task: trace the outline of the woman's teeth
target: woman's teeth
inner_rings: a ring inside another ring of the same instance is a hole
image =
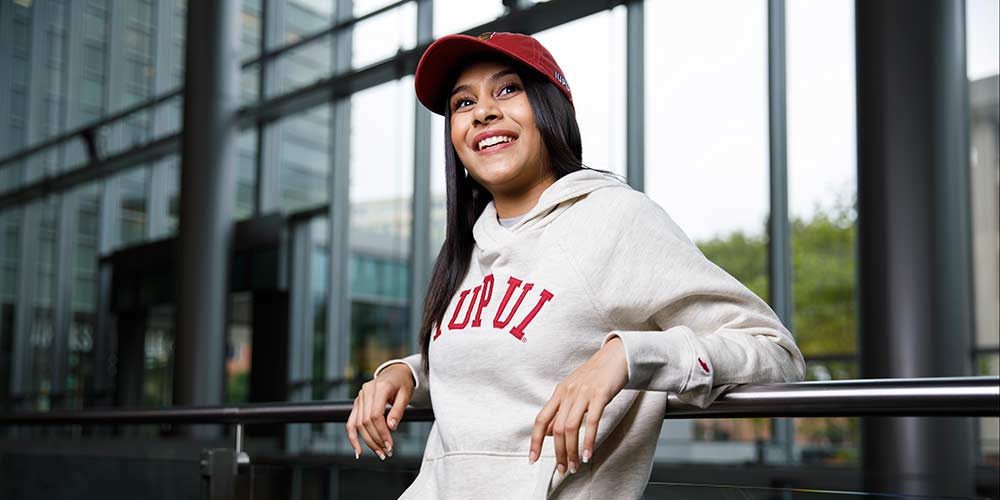
[[[505,136],[493,136],[483,140],[478,143],[478,149],[482,150],[488,147],[501,143],[511,142],[515,140],[511,137]]]

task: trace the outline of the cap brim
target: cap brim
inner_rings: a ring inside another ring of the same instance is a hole
[[[528,64],[512,53],[472,36],[464,35],[448,35],[437,40],[429,46],[420,59],[415,75],[415,88],[417,96],[421,103],[432,112],[444,115],[451,89],[447,88],[457,76],[455,71],[471,57],[486,55],[500,55],[525,64]]]

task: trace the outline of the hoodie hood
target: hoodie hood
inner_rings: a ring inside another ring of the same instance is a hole
[[[585,168],[578,171],[568,174],[557,180],[543,192],[535,206],[525,214],[521,220],[509,228],[502,227],[498,220],[494,201],[489,202],[473,227],[473,234],[478,246],[485,251],[505,244],[521,233],[543,228],[555,220],[578,200],[597,190],[614,187],[631,189],[628,185],[610,175],[597,171]]]

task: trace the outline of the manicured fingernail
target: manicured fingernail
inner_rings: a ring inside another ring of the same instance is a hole
[[[392,451],[392,447],[390,443],[391,442],[385,441],[384,444],[386,451],[387,455],[391,457],[393,456]]]
[[[538,458],[538,454],[536,451],[532,450],[531,451],[529,455],[529,464],[533,464],[537,459]]]
[[[360,455],[360,454],[356,449],[355,452],[355,456],[356,460],[358,460]]]
[[[566,473],[566,466],[563,464],[558,464],[557,468],[559,472],[561,475],[565,475]]]
[[[376,452],[380,459],[384,461],[385,459],[386,458],[384,453],[380,451],[376,451]]]
[[[396,429],[397,422],[396,422],[395,418],[392,418],[390,417],[387,422],[389,427],[394,430]]]
[[[572,473],[576,473],[577,471],[577,463],[574,461],[569,461],[569,472]]]
[[[589,449],[585,449],[583,452],[582,458],[582,462],[586,464],[587,462],[588,464],[590,457],[591,459],[591,452]]]

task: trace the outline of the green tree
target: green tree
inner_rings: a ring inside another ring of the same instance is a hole
[[[808,219],[796,218],[791,219],[794,314],[792,325],[800,349],[807,355],[855,353],[856,347],[855,257],[855,220],[852,202],[840,202],[828,211],[818,210]],[[765,230],[756,235],[737,231],[727,235],[698,243],[699,247],[707,257],[739,280],[759,296],[767,300],[769,292],[767,240]]]

